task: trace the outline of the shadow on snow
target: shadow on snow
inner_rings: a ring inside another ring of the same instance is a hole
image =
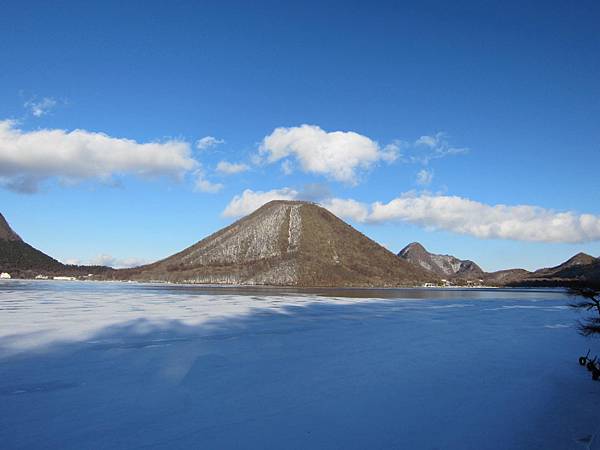
[[[382,302],[343,304],[318,303],[274,309],[258,309],[245,316],[225,317],[194,326],[177,321],[150,321],[142,319],[107,327],[84,341],[56,343],[0,359],[0,438],[3,448],[444,448],[570,448],[589,445],[596,430],[590,430],[587,419],[595,409],[599,390],[578,370],[576,358],[584,344],[571,327],[548,327],[572,319],[571,312],[554,308],[558,303],[537,303],[531,308],[491,308],[489,302]],[[0,342],[0,348],[19,339],[17,335]]]

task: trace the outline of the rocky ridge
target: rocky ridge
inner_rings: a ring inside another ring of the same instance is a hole
[[[442,278],[471,280],[483,278],[484,274],[483,270],[475,263],[469,260],[462,260],[450,255],[442,255],[430,253],[419,242],[413,242],[401,250],[398,254],[399,257],[432,273]]]

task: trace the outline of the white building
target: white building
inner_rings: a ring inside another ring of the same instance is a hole
[[[75,281],[76,279],[76,277],[64,276],[57,276],[53,277],[53,280],[68,281]]]
[[[11,279],[11,275],[8,273],[4,272],[0,274],[0,279]]]

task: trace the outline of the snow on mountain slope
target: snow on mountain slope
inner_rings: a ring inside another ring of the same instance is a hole
[[[201,284],[211,283],[226,284],[318,286],[386,286],[417,285],[432,279],[432,275],[398,258],[392,253],[353,228],[325,209],[313,203],[296,201],[272,201],[240,220],[180,252],[156,263],[131,270],[121,271],[116,275],[126,279],[174,281]]]

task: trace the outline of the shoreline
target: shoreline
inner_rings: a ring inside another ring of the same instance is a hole
[[[159,287],[177,289],[203,290],[242,291],[251,291],[262,292],[266,291],[288,293],[304,293],[309,294],[330,293],[334,291],[349,292],[355,293],[380,291],[384,292],[403,291],[435,291],[439,292],[448,291],[487,291],[492,290],[514,292],[522,291],[527,292],[555,292],[566,291],[569,287],[551,286],[492,286],[488,285],[468,286],[401,286],[392,287],[388,286],[379,287],[375,286],[296,286],[290,285],[284,286],[278,285],[212,284],[184,283],[161,281],[111,280],[95,280],[91,279],[75,280],[66,280],[13,278],[0,280],[0,285],[18,282],[31,282],[45,284],[67,285],[72,284],[96,284],[100,285],[137,286]]]

